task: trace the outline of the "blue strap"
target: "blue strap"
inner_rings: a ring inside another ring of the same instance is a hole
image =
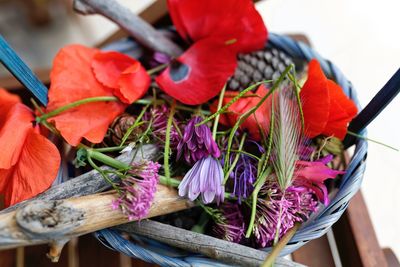
[[[0,33],[0,61],[13,75],[17,79],[29,90],[33,93],[36,98],[44,105],[47,105],[47,96],[48,92],[47,88],[37,77],[15,52],[6,41]]]
[[[383,87],[376,95],[368,104],[351,122],[349,126],[348,130],[352,132],[358,133],[365,129],[384,109],[396,96],[400,91],[400,68],[397,71]],[[355,137],[350,136],[348,135],[344,141],[346,146],[351,145],[354,141]]]

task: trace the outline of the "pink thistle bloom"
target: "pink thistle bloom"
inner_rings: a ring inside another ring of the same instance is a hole
[[[268,196],[264,199],[258,199],[255,224],[253,230],[257,243],[260,247],[271,246],[275,237],[279,221],[280,221],[279,234],[280,239],[287,231],[293,227],[295,222],[302,222],[307,220],[312,212],[316,211],[319,203],[316,201],[314,192],[308,188],[301,185],[303,184],[298,185],[296,181],[282,193],[276,180],[265,183],[262,193]]]
[[[231,241],[229,242],[239,243],[242,239],[244,237],[245,225],[243,217],[238,205],[227,202],[222,205],[221,209],[222,211],[222,215],[220,220],[216,221],[216,223],[213,227],[213,231],[216,237],[218,237],[224,240]]]
[[[146,161],[139,163],[132,163],[132,169],[128,173],[129,176],[123,179],[119,185],[120,191],[120,197],[112,202],[112,209],[121,209],[123,213],[127,215],[129,220],[139,220],[144,218],[148,213],[156,191],[158,182],[158,171],[161,166],[157,163],[150,161]]]
[[[331,154],[325,157],[313,162],[303,161],[297,161],[296,166],[297,168],[295,172],[295,179],[304,186],[309,188],[314,191],[320,201],[327,205],[329,204],[328,191],[324,183],[325,180],[331,178],[335,178],[337,175],[346,173],[344,171],[334,170],[325,165],[332,161],[333,157]]]
[[[215,199],[218,204],[224,200],[224,187],[223,182],[224,176],[222,167],[219,161],[211,156],[208,156],[196,162],[192,168],[188,171],[181,182],[179,186],[179,195],[182,197],[187,195],[190,200],[193,201],[201,194],[203,203],[207,204],[213,202]]]

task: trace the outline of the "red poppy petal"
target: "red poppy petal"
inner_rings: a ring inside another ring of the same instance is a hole
[[[243,97],[239,99],[228,108],[228,112],[224,114],[220,118],[220,123],[228,126],[232,126],[236,123],[240,116],[256,105],[269,91],[262,85],[257,89],[256,94],[258,96],[250,96],[254,94],[254,93],[249,92]],[[241,124],[240,128],[248,130],[252,138],[256,140],[260,140],[261,138],[260,127],[266,135],[269,130],[271,106],[271,98],[267,98],[267,100],[258,108],[254,114],[249,117]],[[232,91],[227,91],[225,94],[226,96],[223,101],[223,105],[225,105],[235,97],[239,93]],[[217,102],[216,100],[210,107],[212,112],[216,112]]]
[[[328,136],[332,135],[342,140],[345,136],[347,132],[347,128],[349,123],[354,117],[357,113],[357,108],[352,100],[349,99],[344,93],[340,86],[332,81],[328,80],[328,86],[330,93],[331,98],[330,113],[327,124],[325,128],[322,133]]]
[[[31,128],[24,143],[23,149],[16,165],[12,168],[8,170],[0,170],[0,180],[7,180],[2,189],[1,192],[5,194],[5,204],[9,206],[30,198],[40,193],[49,188],[56,177],[60,163],[60,156],[56,146],[43,136],[37,133]]]
[[[235,46],[237,50],[244,53],[263,48],[267,38],[267,30],[260,15],[255,8],[254,3],[248,0],[226,0],[222,1],[208,0],[169,0],[169,8],[174,24],[181,35],[185,40],[189,35],[194,42],[209,37],[220,38],[223,43],[232,40],[237,40]]]
[[[79,45],[72,45],[62,48],[54,59],[53,68],[51,72],[51,85],[49,91],[49,102],[47,111],[51,111],[55,109],[75,101],[91,97],[102,96],[113,96],[112,89],[104,86],[97,80],[93,73],[91,65],[93,58],[99,50]],[[119,102],[112,102],[108,103],[102,102],[85,104],[73,109],[71,109],[51,119],[67,142],[74,146],[78,144],[84,136],[90,142],[96,143],[100,142],[104,136],[108,126],[118,114],[122,113],[126,105]]]
[[[0,128],[2,127],[3,123],[4,123],[9,110],[16,104],[21,102],[19,96],[9,93],[6,89],[0,88]]]
[[[132,103],[143,96],[147,91],[151,83],[151,79],[146,70],[142,66],[139,62],[137,62],[122,72],[118,80],[118,89],[114,90],[114,94],[123,102],[128,104]]]
[[[184,40],[189,41],[190,41],[190,37],[189,33],[185,27],[184,21],[182,19],[179,9],[181,0],[169,0],[167,1],[168,9],[169,13],[175,27],[179,34]]]
[[[300,96],[302,101],[302,107],[304,116],[306,133],[308,137],[312,138],[322,133],[327,123],[329,115],[330,99],[329,91],[327,85],[327,79],[324,74],[317,60],[314,59],[310,61],[308,68],[308,76],[307,80],[302,88],[300,92]]]
[[[87,104],[68,110],[68,112],[64,112],[57,116],[51,118],[50,121],[54,123],[56,127],[61,133],[63,137],[70,145],[75,146],[79,144],[83,138],[84,138],[93,143],[100,143],[103,139],[107,131],[108,127],[119,114],[123,112],[126,106],[118,102],[97,102]]]
[[[21,103],[17,103],[10,109],[5,118],[3,126],[0,130],[0,145],[1,149],[0,158],[0,169],[8,169],[15,165],[19,158],[24,145],[24,141],[26,138],[28,133],[32,127],[32,122],[34,118],[30,109]]]
[[[118,81],[120,76],[125,70],[133,65],[137,65],[138,61],[124,54],[117,52],[112,51],[110,52],[99,52],[95,54],[92,61],[92,65],[93,71],[98,81],[104,85],[115,89],[119,87]]]
[[[236,56],[234,52],[225,46],[218,45],[215,40],[209,39],[198,41],[192,46],[181,56],[174,62],[160,75],[155,79],[159,86],[169,95],[183,103],[190,105],[195,105],[204,103],[217,95],[222,89],[227,80],[234,72],[236,65]]]

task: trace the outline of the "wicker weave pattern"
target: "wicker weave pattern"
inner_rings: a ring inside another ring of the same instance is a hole
[[[328,230],[340,217],[347,207],[350,200],[360,188],[365,169],[367,152],[367,141],[359,139],[355,143],[356,146],[354,154],[349,164],[346,174],[344,175],[340,185],[339,191],[331,200],[330,204],[312,219],[306,222],[281,253],[282,256],[289,254],[302,246],[309,241],[320,237],[325,234]],[[198,257],[182,256],[174,257],[169,254],[175,249],[168,247],[165,251],[164,255],[139,246],[122,238],[119,234],[112,230],[103,230],[96,233],[96,237],[108,247],[115,250],[122,252],[132,257],[136,257],[148,262],[157,264],[161,266],[228,266],[209,259]],[[288,37],[270,33],[269,38],[269,44],[278,49],[285,52],[293,58],[301,58],[308,61],[314,58],[318,59],[326,75],[337,82],[343,89],[344,92],[360,107],[356,93],[351,84],[345,77],[340,70],[329,61],[322,58],[319,54],[302,42],[298,42]],[[272,248],[266,248],[265,251],[270,251]],[[160,247],[156,251],[161,252]],[[365,131],[360,134],[366,134]]]

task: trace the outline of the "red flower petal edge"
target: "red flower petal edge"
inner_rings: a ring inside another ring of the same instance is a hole
[[[156,81],[162,90],[172,97],[185,104],[192,105],[201,104],[216,96],[222,89],[227,79],[231,76],[236,66],[236,54],[225,45],[219,45],[215,40],[209,39],[198,41],[191,47],[156,78]]]
[[[318,135],[323,134],[327,136],[334,136],[340,139],[344,138],[347,132],[348,123],[354,118],[357,113],[357,108],[353,101],[348,98],[344,93],[341,87],[332,81],[326,78],[317,60],[314,59],[310,61],[309,66],[308,78],[301,91],[300,95],[302,102],[305,124],[305,132],[308,137],[312,138]]]
[[[49,101],[47,111],[51,111],[58,108],[75,101],[91,97],[102,96],[113,96],[113,89],[105,86],[98,81],[92,71],[92,60],[99,50],[79,45],[71,45],[62,48],[55,58],[53,64],[53,68],[50,75],[51,81],[51,85],[49,91]],[[102,141],[109,125],[113,121],[116,116],[124,111],[126,105],[120,102],[93,102],[95,103],[85,104],[69,110],[58,115],[50,119],[55,125],[65,140],[70,144],[74,146],[78,145],[84,137],[92,143],[98,143]]]

